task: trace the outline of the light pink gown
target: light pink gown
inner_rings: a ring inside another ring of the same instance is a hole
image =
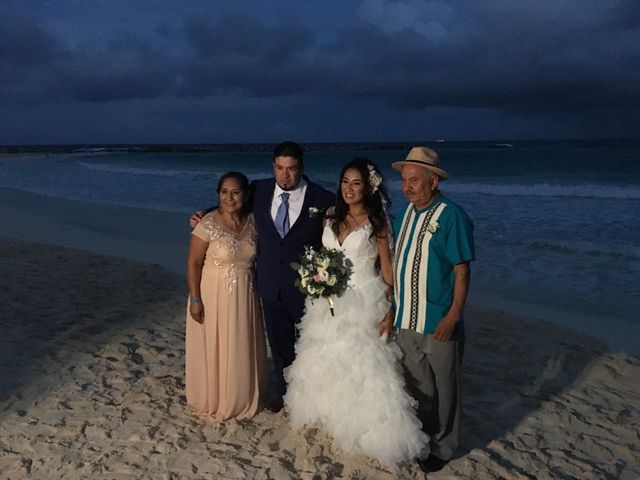
[[[192,233],[209,242],[201,278],[201,294],[205,315],[204,323],[200,324],[192,319],[187,308],[186,323],[186,401],[198,414],[218,420],[233,418],[244,419],[251,418],[258,410],[265,379],[266,351],[259,300],[255,290],[253,265],[256,255],[256,232],[252,215],[242,231],[238,234],[215,222],[212,214],[207,214]]]

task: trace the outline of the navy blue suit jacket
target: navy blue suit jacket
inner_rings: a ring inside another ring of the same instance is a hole
[[[309,208],[325,209],[335,204],[335,195],[305,178],[308,182],[300,215],[284,238],[279,237],[271,216],[271,207],[275,186],[275,179],[267,179],[257,180],[252,183],[253,191],[253,214],[258,235],[257,282],[258,293],[263,299],[275,301],[278,297],[295,309],[303,309],[304,297],[294,284],[298,277],[296,272],[290,267],[290,262],[297,262],[306,245],[320,246],[323,227],[323,214],[313,216],[309,214]]]

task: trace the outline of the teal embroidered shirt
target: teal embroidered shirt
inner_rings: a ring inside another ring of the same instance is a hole
[[[396,311],[395,326],[399,328],[412,329],[424,334],[434,333],[437,325],[450,308],[453,298],[454,274],[453,267],[457,264],[475,260],[473,233],[473,222],[461,207],[440,194],[433,202],[424,209],[418,210],[410,203],[402,216],[398,217],[395,224],[396,242],[396,250],[394,260],[394,271]],[[464,326],[462,318],[456,329],[456,335],[463,335]]]

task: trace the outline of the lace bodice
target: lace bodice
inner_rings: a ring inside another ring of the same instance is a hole
[[[210,269],[222,269],[227,290],[231,291],[232,287],[236,282],[239,271],[252,270],[257,253],[257,233],[255,228],[253,216],[250,215],[245,226],[241,232],[237,233],[216,222],[211,213],[204,217],[194,230],[193,234],[210,243],[207,250],[204,265],[205,270]],[[253,272],[249,272],[250,279],[249,288],[253,289]]]
[[[376,243],[376,238],[371,236],[372,232],[372,226],[368,221],[348,234],[341,246],[338,240],[330,225],[325,225],[322,238],[322,242],[325,247],[335,249],[342,251],[345,255],[353,264],[352,274],[349,283],[350,285],[355,286],[363,285],[374,277],[379,276],[379,272],[376,266],[376,260],[378,256],[378,251]]]
[[[251,268],[256,257],[257,252],[256,243],[256,232],[252,215],[249,217],[245,226],[241,232],[237,233],[216,222],[212,215],[207,215],[200,224],[203,226],[207,233],[207,240],[211,243],[206,254],[205,265],[209,265],[219,267],[233,265],[237,268]]]

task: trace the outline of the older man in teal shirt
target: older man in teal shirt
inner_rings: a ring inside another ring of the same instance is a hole
[[[429,456],[420,460],[421,469],[428,472],[438,471],[451,459],[458,446],[460,407],[460,364],[464,343],[463,310],[469,286],[470,263],[474,258],[473,223],[462,209],[439,192],[438,184],[449,177],[447,172],[440,168],[437,153],[425,147],[414,147],[403,161],[395,162],[392,166],[401,172],[403,191],[410,203],[397,222],[394,273],[396,315],[394,326],[399,330],[397,341],[403,353],[403,362],[409,391],[419,403],[418,415],[423,424],[423,430],[431,436]]]

